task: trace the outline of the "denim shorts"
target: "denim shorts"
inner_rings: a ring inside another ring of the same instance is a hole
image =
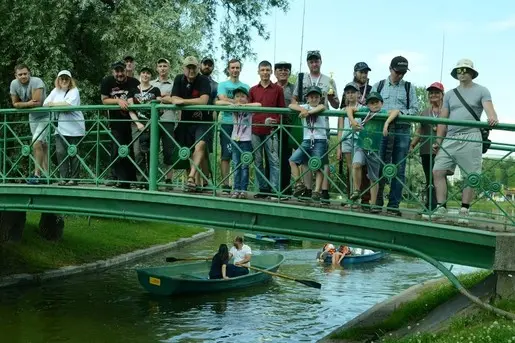
[[[323,165],[328,164],[328,159],[327,154],[328,148],[328,144],[327,140],[323,139],[315,139],[312,147],[311,140],[303,140],[301,146],[297,149],[293,153],[289,160],[290,161],[298,165],[303,164],[307,164],[310,157],[321,157]]]
[[[357,147],[354,152],[353,160],[352,163],[362,165],[360,166],[367,165],[367,176],[370,181],[373,182],[377,181],[379,178],[379,172],[382,164],[378,152],[371,151],[367,151]]]
[[[224,161],[230,161],[232,156],[232,142],[231,137],[233,129],[233,124],[222,124],[220,130],[220,134],[221,156],[221,160]]]

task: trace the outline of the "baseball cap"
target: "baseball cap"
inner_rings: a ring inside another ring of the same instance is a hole
[[[146,66],[142,66],[144,67],[140,68],[140,73],[145,72],[143,71],[149,72],[152,76],[153,72],[153,71],[150,67]]]
[[[322,89],[321,91],[320,87],[316,86],[311,86],[307,89],[306,94],[307,95],[308,95],[315,92],[316,93],[318,93],[321,97],[322,95]]]
[[[164,63],[162,62],[169,64],[170,64],[169,60],[165,58],[161,58],[157,60],[157,64]]]
[[[191,65],[193,65],[198,66],[199,64],[197,58],[196,58],[193,56],[187,56],[183,61],[183,66],[185,67]]]
[[[202,64],[206,64],[206,62],[211,62],[214,66],[214,59],[210,57],[204,57],[201,62]]]
[[[307,60],[314,59],[321,59],[321,55],[319,50],[312,50],[307,52]]]
[[[409,70],[408,67],[408,61],[405,57],[401,56],[397,56],[392,59],[390,66],[393,70],[400,72],[405,72]]]
[[[58,77],[63,76],[61,75],[65,75],[71,78],[72,76],[71,77],[71,72],[67,70],[63,70],[59,72],[57,76]]]
[[[122,61],[117,61],[111,64],[111,69],[119,69],[117,68],[125,69],[126,67],[124,62]]]
[[[344,93],[347,89],[351,88],[357,91],[359,91],[359,86],[354,82],[350,82],[345,86],[344,91]]]
[[[371,100],[378,100],[382,102],[383,102],[383,99],[381,95],[377,92],[372,92],[367,96],[366,101],[367,105]]]
[[[291,63],[285,62],[286,61],[282,61],[274,64],[274,70],[282,68],[285,68],[291,70]]]
[[[371,71],[371,70],[367,64],[368,63],[363,62],[359,62],[355,64],[354,68],[354,72],[361,71]]]
[[[427,87],[426,91],[430,91],[432,89],[436,89],[442,92],[443,94],[444,90],[444,87],[442,83],[438,82],[434,82],[428,87]]]
[[[134,61],[134,57],[131,55],[127,55],[122,59],[125,61],[129,61],[127,60]]]
[[[233,95],[234,95],[239,92],[243,93],[248,96],[249,92],[248,91],[245,87],[239,87],[234,90],[233,91]]]

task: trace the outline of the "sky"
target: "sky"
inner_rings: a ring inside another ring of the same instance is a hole
[[[389,63],[394,56],[401,55],[408,59],[410,72],[404,78],[418,86],[427,86],[433,82],[441,80],[447,90],[454,88],[459,83],[449,75],[459,58],[470,58],[479,74],[475,81],[490,90],[500,122],[515,124],[515,110],[511,108],[510,99],[515,93],[515,2],[505,0],[483,1],[446,0],[416,1],[399,0],[395,2],[380,0],[370,0],[364,5],[357,1],[341,0],[306,0],[306,8],[303,49],[301,54],[303,0],[291,0],[289,12],[278,12],[263,19],[271,35],[267,42],[254,33],[252,46],[257,55],[256,60],[244,60],[240,80],[252,86],[260,82],[257,72],[259,60],[268,60],[273,64],[283,60],[292,63],[292,72],[307,71],[306,52],[310,50],[320,50],[322,57],[322,72],[328,75],[333,71],[340,100],[345,83],[352,81],[353,67],[356,62],[365,61],[372,70],[369,74],[372,84],[387,77],[389,73]],[[490,135],[494,142],[515,143],[515,133],[495,131]],[[446,46],[442,65],[442,45]],[[219,72],[218,80],[225,80],[224,76]],[[440,80],[442,66],[443,74]]]

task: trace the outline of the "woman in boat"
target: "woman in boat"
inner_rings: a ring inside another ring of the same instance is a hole
[[[323,247],[321,253],[318,253],[318,258],[319,262],[325,262],[326,258],[329,257],[333,258],[333,256],[336,251],[336,250],[334,245],[330,243],[326,243]]]
[[[227,276],[227,265],[229,261],[229,252],[228,248],[226,244],[220,244],[218,252],[214,256],[212,260],[211,268],[209,274],[209,279],[230,279]]]
[[[332,259],[332,264],[335,265],[340,265],[341,262],[345,256],[350,254],[350,250],[347,246],[341,245],[340,245],[339,249],[333,254]]]

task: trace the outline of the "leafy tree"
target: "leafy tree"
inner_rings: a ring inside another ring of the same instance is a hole
[[[511,166],[507,171],[507,187],[511,189],[514,189],[515,187],[515,165],[513,166]]]
[[[421,86],[417,86],[415,87],[416,95],[418,100],[419,106],[419,110],[420,112],[424,110],[425,108],[429,107],[429,100],[428,100],[426,88]]]

